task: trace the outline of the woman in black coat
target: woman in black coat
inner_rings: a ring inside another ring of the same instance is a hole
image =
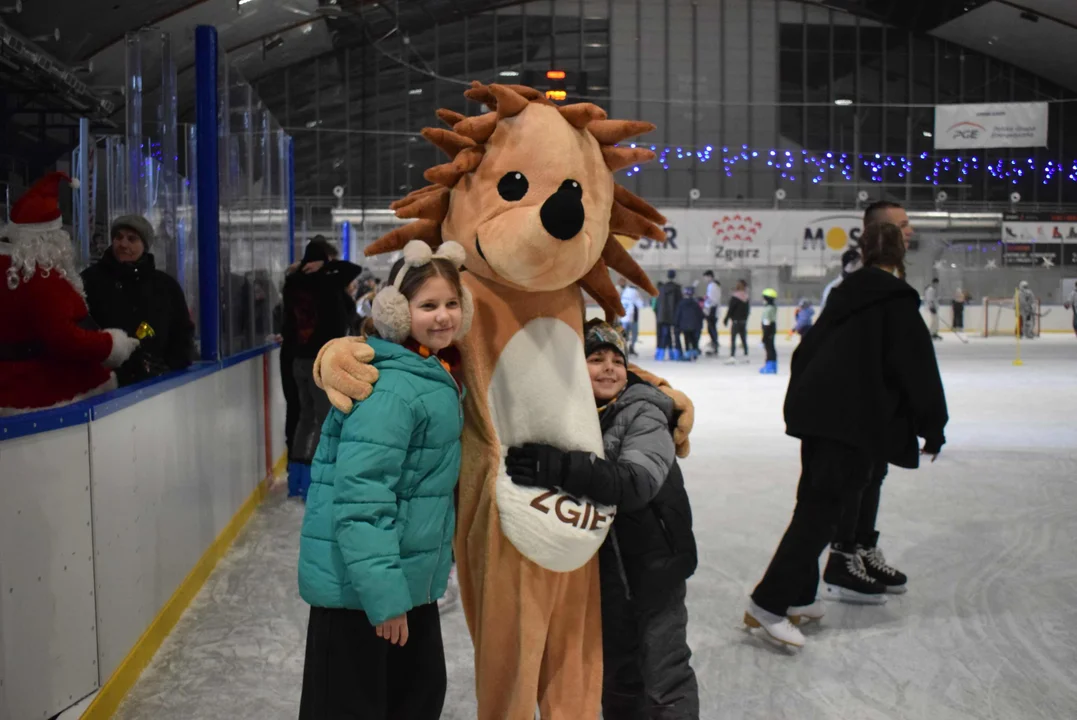
[[[816,595],[819,582],[818,557],[833,539],[838,525],[859,509],[861,496],[878,465],[888,463],[916,469],[921,452],[936,456],[945,442],[944,429],[948,419],[945,397],[930,335],[920,315],[918,294],[903,280],[905,247],[900,229],[890,224],[867,226],[860,242],[865,269],[852,273],[830,295],[824,312],[793,354],[790,382],[785,402],[786,433],[801,440],[802,470],[794,515],[762,581],[755,589],[744,620],[750,628],[762,627],[772,639],[799,648],[805,641],[795,624],[823,616]],[[886,587],[866,572],[861,555],[833,553],[823,580],[857,588],[865,602],[884,601]],[[922,452],[917,437],[926,440]]]

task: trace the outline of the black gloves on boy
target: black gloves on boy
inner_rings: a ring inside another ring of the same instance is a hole
[[[597,457],[594,453],[579,451],[563,451],[545,444],[528,443],[521,447],[509,447],[506,459],[506,469],[513,482],[517,485],[561,490],[575,497],[586,497],[603,505],[617,505],[620,500],[621,492],[612,463]]]

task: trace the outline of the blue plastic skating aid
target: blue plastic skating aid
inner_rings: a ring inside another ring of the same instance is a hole
[[[664,361],[666,353],[665,349],[660,348],[656,350],[655,357],[655,361]]]
[[[303,464],[299,466],[302,468],[301,473],[301,477],[299,495],[303,500],[306,500],[310,485],[312,480],[311,475],[311,466]]]
[[[298,497],[300,493],[302,474],[302,466],[297,463],[289,462],[287,466],[287,475],[288,497]]]
[[[670,352],[672,360],[676,361],[680,360],[682,355],[681,351],[673,348]]]

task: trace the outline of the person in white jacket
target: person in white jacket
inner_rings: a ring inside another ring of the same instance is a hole
[[[703,275],[707,283],[705,293],[703,308],[708,332],[711,342],[711,346],[707,351],[707,355],[717,355],[719,348],[718,321],[718,313],[721,306],[721,285],[715,278],[713,270],[706,270]]]
[[[635,344],[638,340],[639,330],[639,320],[640,312],[645,305],[640,291],[634,286],[629,284],[623,277],[619,282],[619,287],[621,294],[621,302],[626,314],[621,319],[621,323],[628,346],[628,356],[636,356]]]
[[[1077,284],[1069,295],[1067,300],[1066,307],[1072,311],[1073,317],[1073,328],[1076,335],[1077,333]]]

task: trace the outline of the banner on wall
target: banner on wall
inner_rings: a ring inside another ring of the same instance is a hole
[[[1029,267],[1029,266],[1052,267],[1061,265],[1077,266],[1077,213],[1008,213],[1004,215],[1002,225],[1003,265]]]
[[[1048,103],[960,104],[936,106],[935,115],[934,143],[936,149],[1043,147],[1047,146]]]
[[[858,211],[803,211],[710,209],[662,209],[667,221],[665,226],[666,242],[660,243],[644,238],[631,249],[632,257],[645,269],[681,268],[722,269],[792,266],[796,276],[821,276],[834,267],[840,267],[840,256],[847,248],[856,246],[861,231],[862,217]]]

